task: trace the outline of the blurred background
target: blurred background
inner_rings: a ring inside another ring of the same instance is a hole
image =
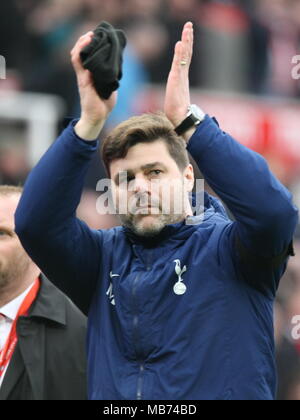
[[[223,129],[233,135],[237,140],[266,157],[274,173],[293,193],[296,204],[300,207],[300,81],[292,77],[293,57],[300,54],[300,0],[72,0],[11,0],[2,3],[0,18],[0,55],[6,58],[6,80],[0,80],[0,183],[22,184],[31,168],[56,137],[63,124],[64,116],[79,117],[80,107],[75,78],[70,62],[69,52],[79,36],[96,27],[104,19],[125,30],[129,41],[124,60],[124,76],[119,94],[119,102],[108,123],[106,130],[133,115],[162,108],[165,84],[170,67],[175,43],[180,37],[183,24],[190,19],[195,25],[195,51],[190,77],[193,101],[218,119]],[[292,339],[292,318],[300,313],[300,228],[295,238],[296,257],[292,258],[280,288],[276,305],[276,334],[279,387],[278,400],[300,400],[300,342]],[[86,187],[78,213],[93,229],[109,228],[120,223],[112,216],[99,216],[96,211],[96,184],[99,179],[107,177],[97,155],[86,180]]]

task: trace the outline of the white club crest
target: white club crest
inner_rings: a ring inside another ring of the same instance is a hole
[[[173,290],[176,295],[183,295],[186,293],[187,289],[186,285],[183,282],[182,275],[187,271],[187,267],[185,265],[181,270],[181,261],[177,259],[178,260],[174,260],[175,264],[176,264],[175,269],[176,274],[178,277],[178,281],[174,286]]]

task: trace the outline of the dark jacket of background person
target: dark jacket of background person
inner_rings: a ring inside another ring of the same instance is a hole
[[[41,288],[37,298],[30,310],[28,318],[20,317],[17,327],[18,337],[18,343],[0,389],[0,400],[86,400],[86,356],[85,351],[86,319],[70,300],[51,283],[46,278],[42,276]]]

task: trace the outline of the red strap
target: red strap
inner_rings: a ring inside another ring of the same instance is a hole
[[[296,343],[296,348],[299,354],[300,354],[300,341],[299,339]]]
[[[20,316],[27,316],[30,308],[32,304],[35,300],[37,296],[40,286],[40,280],[36,279],[35,283],[29,292],[24,299],[16,317],[12,325],[11,330],[5,345],[3,349],[0,353],[0,377],[2,376],[13,355],[18,340],[16,328],[18,320]]]

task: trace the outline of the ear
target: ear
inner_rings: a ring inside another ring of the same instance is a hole
[[[194,170],[192,165],[190,163],[185,170],[183,174],[184,178],[185,190],[188,192],[192,192],[195,183]]]

